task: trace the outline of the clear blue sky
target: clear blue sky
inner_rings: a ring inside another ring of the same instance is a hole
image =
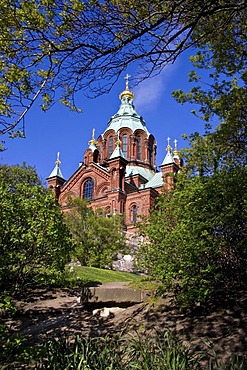
[[[120,104],[119,95],[125,88],[124,74],[123,78],[119,80],[110,93],[94,99],[88,99],[81,93],[76,94],[84,113],[79,114],[71,112],[60,104],[57,104],[47,112],[42,112],[37,104],[28,114],[25,119],[26,139],[9,139],[5,137],[5,145],[8,149],[0,154],[0,163],[9,165],[25,163],[35,167],[39,176],[45,181],[53,169],[58,150],[60,152],[61,168],[64,177],[68,179],[78,167],[79,162],[83,160],[83,155],[88,146],[88,142],[91,137],[93,127],[96,131],[95,135],[96,139],[104,131],[111,116],[117,112]],[[181,88],[187,92],[191,86],[188,82],[188,74],[192,67],[188,60],[188,55],[184,54],[175,64],[164,69],[161,74],[140,84],[136,88],[132,88],[130,78],[129,87],[135,94],[134,103],[137,113],[143,116],[149,132],[153,134],[157,142],[157,166],[161,164],[165,156],[168,136],[173,140],[177,139],[179,148],[187,146],[181,136],[185,133],[189,134],[203,129],[203,122],[198,119],[190,112],[193,108],[190,104],[180,105],[171,96],[172,91]],[[127,73],[134,74],[131,70]]]

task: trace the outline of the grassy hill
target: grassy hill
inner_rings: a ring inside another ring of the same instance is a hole
[[[91,282],[107,283],[114,282],[125,282],[136,283],[140,282],[143,278],[140,276],[132,273],[119,271],[115,271],[106,269],[102,269],[91,267],[79,266],[81,267],[75,266],[74,269],[76,276],[84,280]]]

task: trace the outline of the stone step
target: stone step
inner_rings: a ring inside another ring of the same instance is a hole
[[[125,306],[141,303],[147,300],[150,295],[150,291],[135,289],[128,287],[128,283],[110,283],[108,284],[104,284],[97,286],[88,286],[83,288],[81,298],[81,303],[85,305],[92,304],[97,305],[114,305],[112,306],[122,305],[120,306],[127,305]]]

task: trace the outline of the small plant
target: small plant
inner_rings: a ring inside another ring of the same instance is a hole
[[[111,338],[107,337],[89,338],[84,338],[80,336],[76,336],[73,340],[67,337],[61,337],[52,339],[47,342],[45,348],[45,356],[39,365],[38,369],[47,369],[58,370],[62,369],[91,370],[163,370],[197,370],[198,358],[190,353],[190,350],[174,340],[168,331],[164,333],[155,332],[154,335],[149,335],[146,337],[135,332],[131,334],[120,334]]]
[[[38,369],[67,370],[65,369],[88,370],[111,370],[124,369],[121,367],[123,350],[120,345],[119,338],[116,339],[116,341],[108,337],[102,338],[85,338],[77,335],[72,339],[68,337],[61,337],[48,340],[45,347],[46,352],[45,357],[38,366]]]
[[[8,356],[4,358],[1,354],[1,363],[12,367],[5,367],[11,369],[24,368],[25,365],[37,370],[107,370],[200,370],[242,370],[246,369],[246,358],[235,355],[226,363],[221,362],[212,348],[208,346],[208,350],[194,352],[191,346],[185,346],[168,331],[162,332],[158,330],[153,330],[152,332],[144,333],[140,333],[136,331],[119,333],[111,337],[107,336],[90,338],[77,335],[73,337],[65,336],[56,337],[48,339],[42,347],[28,347],[21,336],[16,336],[13,340],[5,342],[4,353]]]
[[[17,310],[14,304],[12,299],[8,296],[3,294],[0,298],[0,365],[6,365],[4,369],[17,369],[16,363],[25,365],[33,362],[40,358],[42,350],[41,348],[33,347],[29,346],[26,341],[24,337],[18,334],[17,334],[9,338],[9,330],[8,326],[4,322],[3,318],[10,317],[14,316]]]
[[[199,362],[199,357],[192,354],[190,349],[185,347],[181,342],[175,340],[175,339],[169,331],[163,332],[155,331],[144,336],[136,335],[127,343],[127,352],[128,352],[130,361],[127,368],[129,369],[144,370],[193,370],[197,370]]]

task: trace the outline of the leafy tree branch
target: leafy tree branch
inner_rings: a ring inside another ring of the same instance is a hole
[[[2,30],[0,41],[1,56],[0,61],[0,107],[2,134],[9,132],[17,126],[39,96],[43,98],[42,109],[47,109],[58,99],[72,110],[80,111],[75,101],[75,92],[83,91],[94,96],[108,91],[126,68],[133,64],[139,66],[139,74],[136,78],[136,82],[160,72],[169,63],[173,63],[184,50],[216,40],[233,25],[237,25],[246,18],[246,1],[216,1],[194,2],[190,0],[175,2],[171,1],[137,2],[127,1],[83,2],[79,0],[61,1],[42,0],[38,2],[25,0],[13,1],[2,0],[0,6],[0,15]]]

